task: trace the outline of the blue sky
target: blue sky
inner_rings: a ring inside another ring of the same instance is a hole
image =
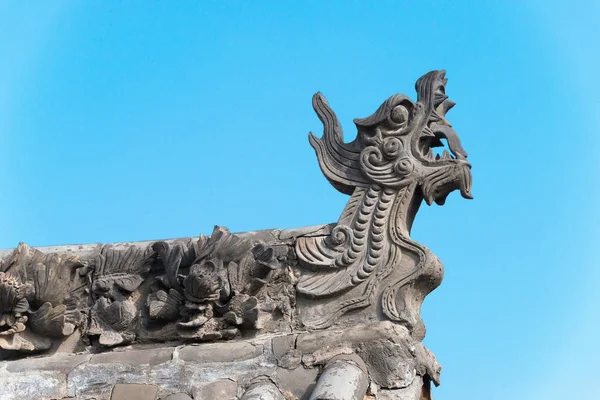
[[[598,135],[600,54],[597,49],[599,6],[596,2],[511,1],[247,2],[124,2],[55,2],[29,6],[0,0],[0,248],[14,247],[20,240],[32,245],[122,241],[190,236],[210,232],[215,223],[235,231],[296,227],[336,221],[347,199],[332,188],[322,176],[307,138],[308,131],[321,132],[320,124],[310,105],[313,92],[322,91],[340,118],[348,140],[354,137],[352,118],[369,116],[385,98],[397,92],[414,96],[414,80],[431,69],[447,69],[447,92],[457,105],[447,116],[460,135],[473,166],[473,202],[451,194],[445,206],[422,207],[414,226],[413,237],[430,247],[444,263],[446,274],[442,286],[428,297],[422,310],[428,332],[425,342],[443,364],[442,385],[433,392],[437,399],[539,399],[600,398],[595,371],[599,355],[599,270],[593,248],[598,242]]]

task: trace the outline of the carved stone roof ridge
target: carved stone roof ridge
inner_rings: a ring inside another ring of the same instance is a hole
[[[322,93],[313,95],[312,105],[323,125],[323,135],[308,134],[321,170],[333,187],[350,198],[335,223],[292,229],[270,229],[235,233],[216,225],[211,235],[139,242],[33,247],[20,243],[16,249],[0,251],[0,361],[1,399],[55,399],[71,397],[118,400],[136,394],[139,398],[252,399],[431,399],[431,383],[439,386],[441,368],[434,355],[421,344],[426,330],[419,311],[426,296],[442,283],[443,263],[426,247],[410,237],[411,227],[422,203],[443,205],[448,195],[456,189],[464,199],[472,199],[471,165],[458,135],[445,116],[455,104],[447,98],[445,70],[425,73],[416,83],[417,101],[403,94],[392,95],[369,117],[353,119],[358,133],[352,141],[345,141],[339,120]]]

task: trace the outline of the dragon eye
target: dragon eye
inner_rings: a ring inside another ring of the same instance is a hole
[[[399,105],[392,109],[390,115],[390,119],[394,122],[398,124],[402,124],[406,123],[408,119],[409,113],[408,109],[405,106]]]

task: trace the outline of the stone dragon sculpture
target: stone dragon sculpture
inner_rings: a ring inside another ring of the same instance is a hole
[[[297,284],[297,292],[307,299],[300,308],[303,324],[313,328],[326,328],[344,314],[360,308],[371,307],[373,317],[381,311],[389,320],[405,324],[420,340],[424,335],[424,327],[419,316],[420,304],[425,296],[440,284],[443,274],[442,264],[428,249],[410,238],[411,225],[423,199],[430,205],[434,202],[443,205],[449,193],[458,189],[464,198],[471,199],[471,167],[458,135],[445,117],[454,104],[445,93],[445,71],[431,71],[416,81],[417,103],[401,93],[390,97],[370,117],[353,120],[359,131],[355,140],[345,144],[339,120],[321,93],[314,94],[313,106],[324,126],[323,137],[319,139],[310,132],[309,140],[316,152],[320,167],[327,180],[339,191],[351,197],[329,237],[298,238],[295,246],[300,265],[305,268]],[[451,154],[446,150],[440,155],[434,156],[433,148],[443,146],[442,139],[447,141]]]

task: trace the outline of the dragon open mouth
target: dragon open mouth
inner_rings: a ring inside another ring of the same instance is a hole
[[[458,189],[464,199],[472,199],[471,189],[472,179],[470,170],[472,166],[466,161],[467,155],[460,142],[458,135],[449,124],[442,124],[434,123],[426,129],[426,133],[419,141],[419,151],[429,166],[435,168],[426,179],[423,189],[423,194],[427,203],[431,205],[434,201],[439,205],[443,205],[449,193]],[[442,153],[434,154],[434,148],[444,147],[444,139],[447,143],[448,149],[444,149]]]
[[[428,129],[429,135],[423,136],[419,142],[419,150],[421,154],[426,160],[431,162],[461,159],[464,160],[468,157],[460,142],[458,135],[451,127],[446,125],[432,124],[431,128]],[[433,148],[445,147],[443,140],[446,140],[448,145],[448,149],[444,149],[442,153],[435,154]]]
[[[465,161],[459,161],[448,165],[442,166],[425,179],[422,189],[422,195],[429,206],[435,201],[439,205],[443,205],[448,195],[455,190],[459,190],[463,198],[469,199],[473,199],[471,192],[472,178],[470,170],[472,166]]]

